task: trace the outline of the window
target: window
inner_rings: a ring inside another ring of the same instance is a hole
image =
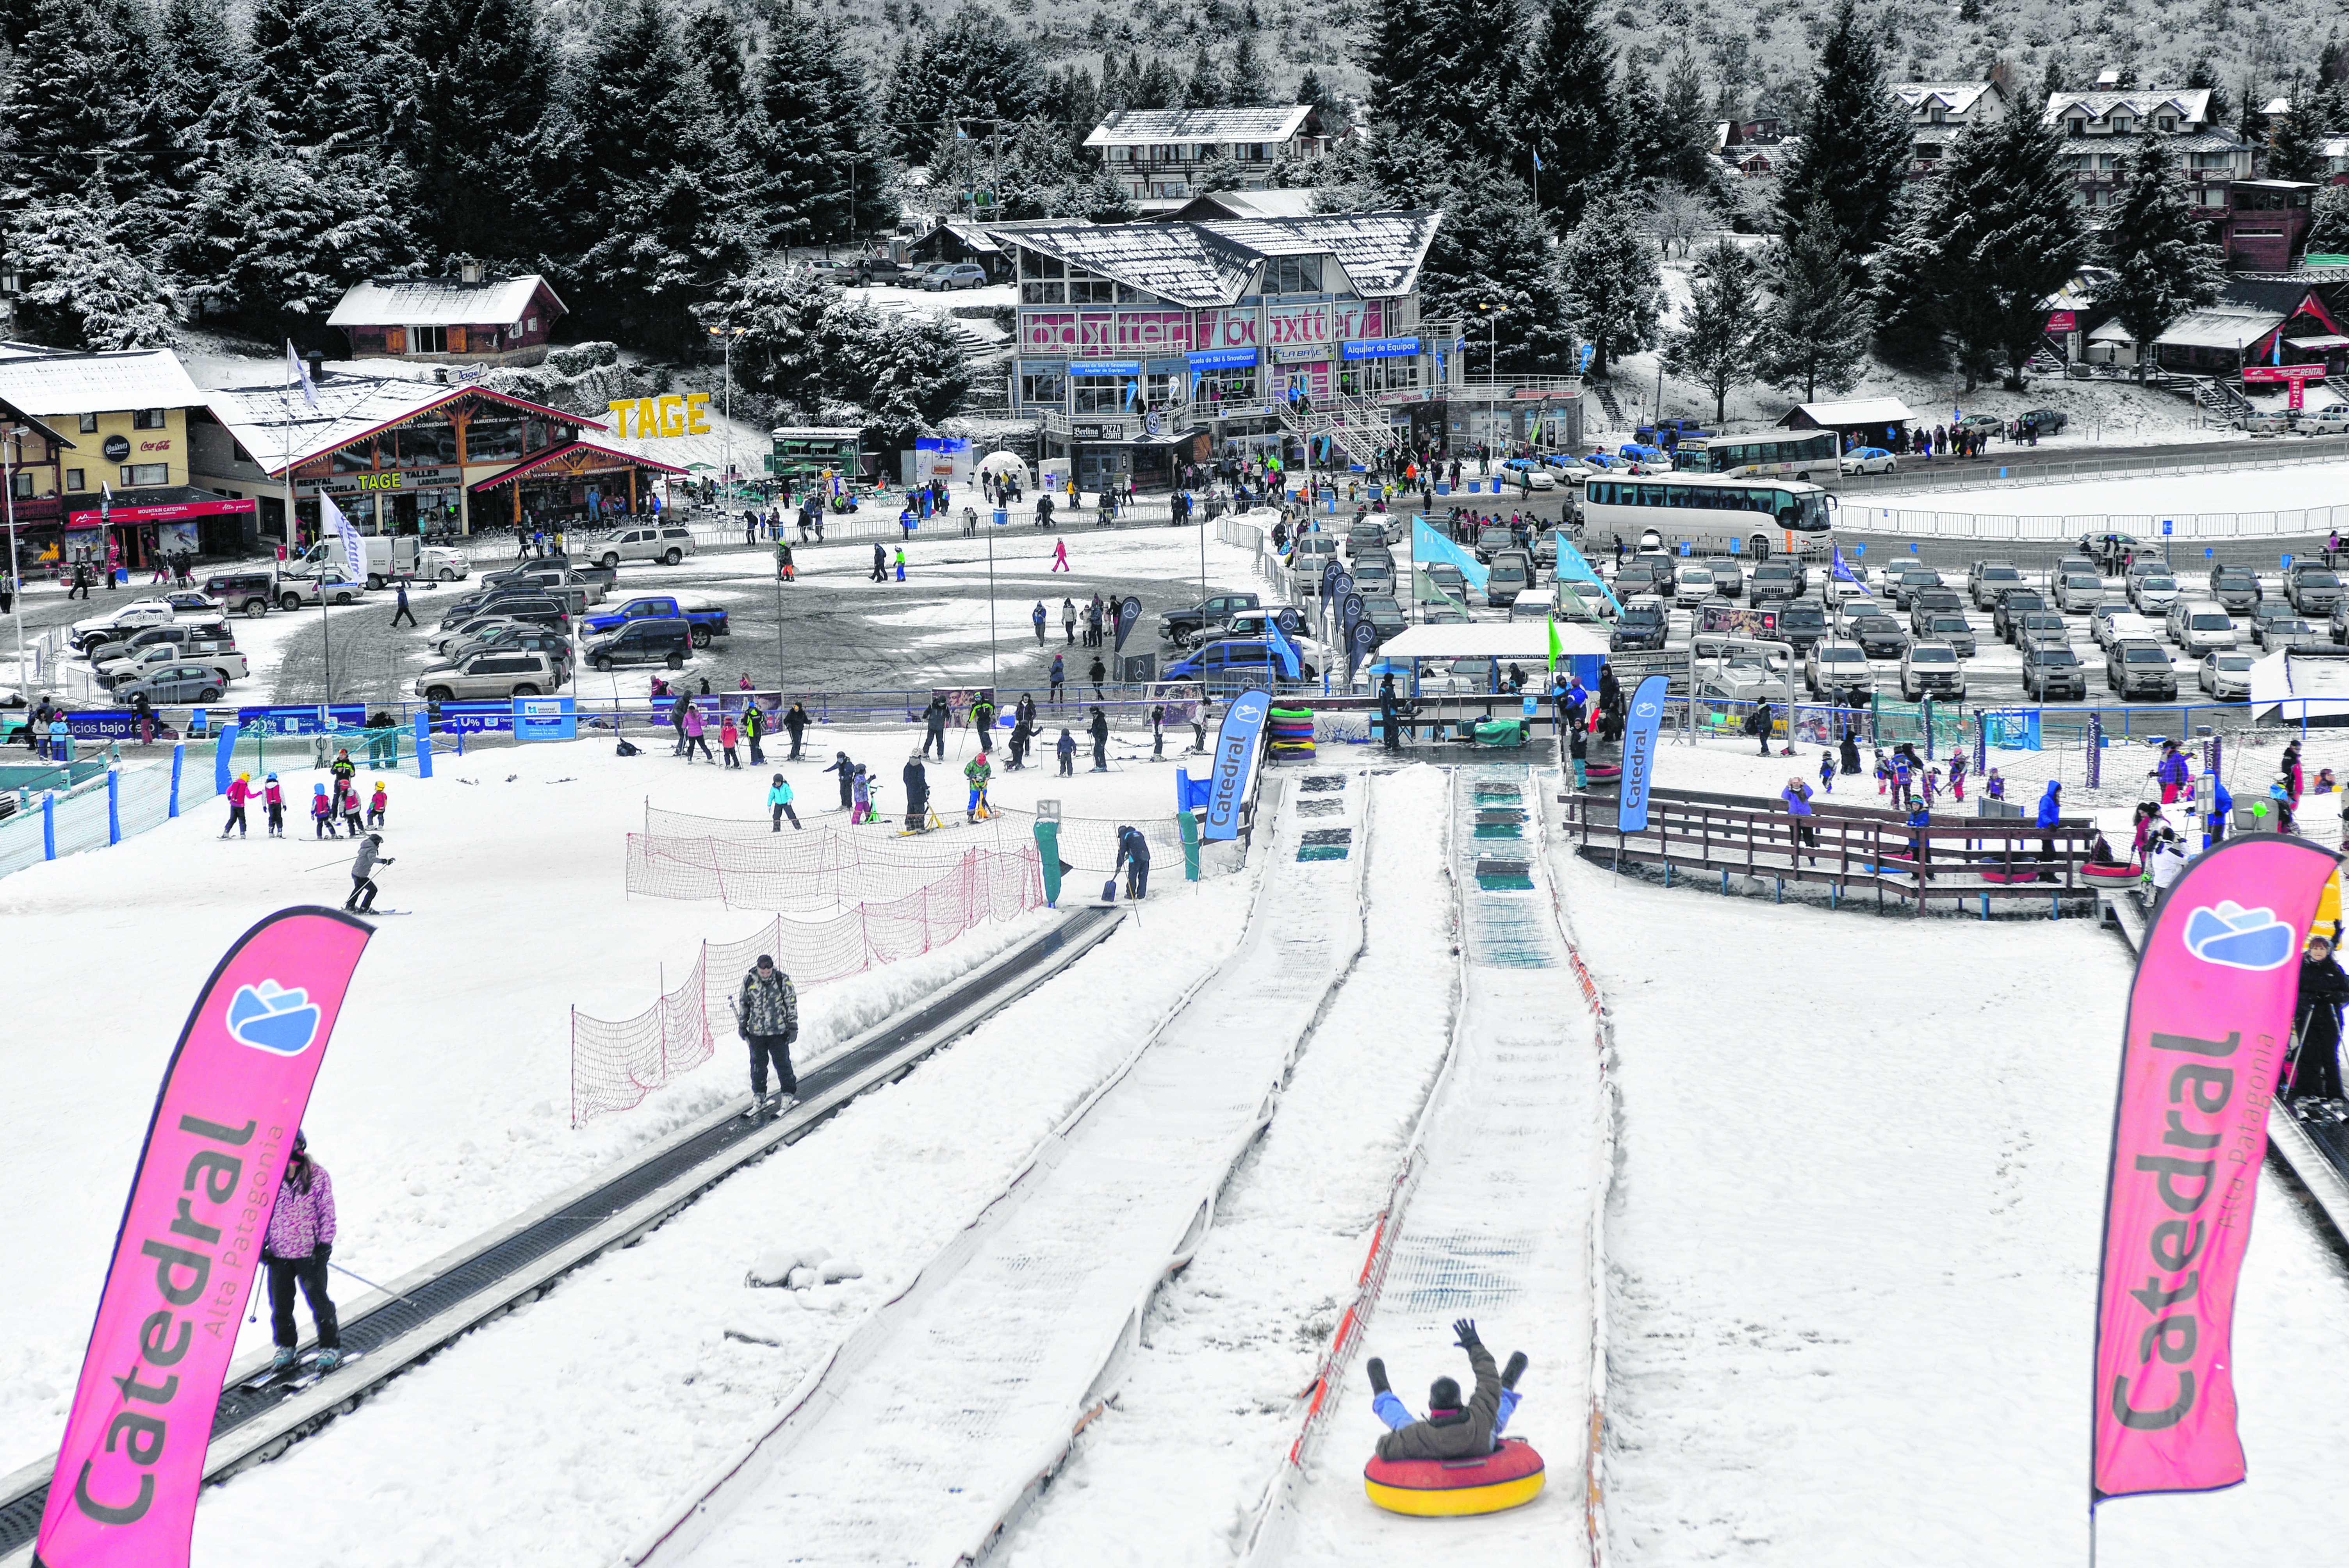
[[[2173,132],[2177,128],[2176,119],[2172,116],[2162,116],[2158,118],[2157,124],[2158,130],[2164,133]]]
[[[69,469],[65,470],[65,489],[70,492],[81,492],[87,490],[86,478],[86,470],[81,469]]]
[[[467,427],[465,444],[468,463],[516,459],[523,456],[524,425],[520,418],[511,419],[475,419]]]
[[[13,475],[12,483],[15,496],[19,499],[28,499],[34,495],[33,485],[34,477],[30,472],[19,470]]]
[[[1123,411],[1125,383],[1123,377],[1079,377],[1073,378],[1075,412],[1081,414],[1112,414]]]
[[[447,352],[447,330],[444,326],[428,325],[416,325],[409,328],[407,353],[417,354]]]
[[[1282,294],[1316,294],[1322,292],[1322,275],[1321,258],[1315,256],[1280,258],[1268,264],[1269,292]]]
[[[2079,118],[2072,118],[2067,120],[2067,134],[2075,137],[2085,134],[2085,119]]]
[[[2127,114],[2116,113],[2112,116],[2112,129],[2116,134],[2125,134],[2129,131],[2132,122],[2131,119]]]
[[[1172,374],[1154,374],[1147,376],[1144,392],[1145,400],[1150,407],[1166,407],[1182,401],[1184,390],[1187,385],[1187,377]]]
[[[1022,281],[1020,301],[1024,304],[1059,304],[1066,303],[1066,285],[1059,282]]]
[[[125,465],[119,469],[121,485],[127,488],[167,485],[169,481],[169,465],[162,463]]]
[[[1068,303],[1074,304],[1114,304],[1117,285],[1106,279],[1094,279],[1072,268],[1068,284]]]
[[[1246,366],[1237,368],[1202,373],[1197,383],[1195,397],[1199,402],[1213,404],[1252,405],[1258,401],[1258,366]]]
[[[1019,400],[1024,405],[1046,405],[1059,407],[1066,401],[1067,384],[1065,376],[1058,371],[1022,375],[1019,384]]]
[[[332,471],[337,473],[368,472],[376,469],[375,443],[370,439],[363,439],[337,450],[332,454],[331,462]]]
[[[133,429],[158,430],[165,428],[165,410],[161,408],[134,410],[132,418]]]
[[[78,432],[86,434],[96,433],[98,427],[98,416],[94,413],[83,413],[78,416]]]
[[[539,323],[538,318],[534,314],[526,317],[526,330],[533,332],[538,330]]]

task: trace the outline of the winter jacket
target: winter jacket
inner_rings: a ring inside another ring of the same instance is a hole
[[[2145,859],[2147,873],[2157,892],[2168,889],[2184,872],[2187,858],[2184,850],[2176,841],[2172,840],[2147,845]]]
[[[2222,783],[2214,780],[2214,789],[2209,813],[2214,828],[2223,828],[2227,818],[2233,809],[2233,800]]]
[[[1152,861],[1147,839],[1137,829],[1128,826],[1121,828],[1117,837],[1118,851],[1112,872],[1121,871],[1129,861],[1146,870]]]
[[[928,732],[934,735],[941,734],[949,717],[949,710],[943,697],[934,695],[923,712],[922,717]]]
[[[2173,749],[2166,752],[2158,764],[2155,776],[2158,781],[2166,785],[2183,785],[2189,778],[2188,765],[2182,753]]]
[[[1791,784],[1780,791],[1780,798],[1784,800],[1790,814],[1796,817],[1809,817],[1815,814],[1810,804],[1807,786]]]
[[[688,737],[698,737],[704,734],[705,726],[698,709],[688,706],[683,719],[683,730]]]
[[[798,1031],[796,994],[789,976],[779,968],[764,981],[755,966],[745,975],[736,1000],[736,1013],[742,1031],[752,1036],[782,1036],[787,1042],[795,1040]]]
[[[969,787],[974,790],[983,790],[988,788],[991,776],[991,767],[985,755],[981,754],[966,764],[963,770]]]
[[[272,807],[283,807],[283,794],[281,786],[274,782],[266,784],[264,792],[266,804]]]
[[[352,867],[352,875],[356,878],[368,878],[378,863],[388,863],[388,860],[381,856],[376,843],[371,838],[360,840]]]
[[[927,804],[928,789],[926,773],[921,761],[909,759],[905,765],[902,775],[906,795],[906,810],[909,815],[921,811]]]
[[[793,801],[794,796],[791,786],[786,782],[779,782],[771,787],[766,799],[770,807],[790,804]]]
[[[784,727],[795,738],[802,732],[809,722],[808,717],[800,704],[795,703],[785,715],[783,720]]]
[[[254,791],[250,784],[241,777],[231,781],[227,790],[227,798],[232,807],[242,807],[252,798]]]
[[[311,1161],[311,1178],[307,1192],[302,1191],[291,1181],[282,1181],[270,1216],[264,1249],[267,1256],[287,1260],[309,1259],[321,1245],[332,1246],[336,1235],[336,1221],[330,1178],[325,1168]]]
[[[1109,725],[1104,712],[1097,707],[1093,713],[1089,727],[1089,732],[1097,742],[1105,740],[1109,733]]]
[[[332,805],[322,788],[312,799],[312,813],[315,818],[323,819],[329,817],[332,813]]]
[[[1466,1350],[1475,1375],[1475,1390],[1464,1411],[1444,1413],[1385,1434],[1377,1442],[1378,1458],[1391,1461],[1479,1458],[1491,1453],[1502,1392],[1500,1376],[1490,1351],[1479,1343]]]
[[[2035,821],[2042,830],[2052,829],[2057,825],[2061,813],[2061,804],[2059,797],[2060,784],[2051,780],[2038,804]]]
[[[2309,1060],[2310,1050],[2335,1050],[2340,1043],[2343,1005],[2349,1000],[2349,974],[2330,955],[2321,961],[2304,955],[2300,969],[2296,1025],[2302,1039],[2302,1061]]]

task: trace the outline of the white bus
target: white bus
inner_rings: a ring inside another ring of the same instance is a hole
[[[1772,480],[1673,475],[1619,479],[1595,475],[1584,484],[1581,514],[1586,549],[1608,549],[1616,534],[1635,544],[1642,531],[1655,530],[1670,551],[1685,540],[1696,553],[1734,553],[1760,559],[1778,551],[1798,553],[1825,553],[1833,544],[1832,519],[1837,499],[1816,484],[1795,480]]]
[[[1675,471],[1750,477],[1763,476],[1833,477],[1839,473],[1840,449],[1837,433],[1826,430],[1785,431],[1747,435],[1702,437],[1681,441],[1672,455]]]

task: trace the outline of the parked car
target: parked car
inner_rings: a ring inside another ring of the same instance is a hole
[[[911,284],[918,275],[919,269],[899,262],[886,254],[860,256],[854,263],[858,284],[868,286],[877,283],[895,284]]]
[[[1775,559],[1756,564],[1748,591],[1749,603],[1757,608],[1767,603],[1782,601],[1795,601],[1802,595],[1795,563]]]
[[[728,612],[722,607],[704,602],[685,600],[674,595],[659,595],[633,599],[611,611],[591,616],[582,622],[582,634],[600,635],[635,619],[681,618],[689,624],[694,647],[708,647],[713,637],[731,634]]]
[[[1259,607],[1258,594],[1248,592],[1213,595],[1191,606],[1162,612],[1158,618],[1158,635],[1179,649],[1188,646],[1205,625],[1223,625],[1237,611]]]
[[[2049,643],[2034,643],[2023,649],[2022,683],[2026,696],[2042,702],[2064,698],[2084,699],[2086,694],[2085,673],[2076,653],[2066,644]]]
[[[1930,588],[1912,593],[1910,603],[1910,629],[1921,634],[1922,622],[1928,617],[1944,614],[1957,614],[1962,618],[1965,602],[1963,595],[1955,590],[1945,588]]]
[[[1985,413],[1978,413],[1973,415],[1965,416],[1958,421],[1956,428],[1965,431],[1987,430],[1997,433],[2006,422],[1998,415]]]
[[[631,621],[618,629],[587,641],[581,649],[583,663],[600,672],[607,672],[620,665],[660,663],[671,669],[681,669],[692,652],[691,629],[681,618],[650,618]]]
[[[1674,603],[1683,607],[1702,604],[1716,595],[1716,585],[1712,568],[1701,563],[1690,562],[1680,567],[1675,575],[1674,589]]]
[[[1478,531],[1474,544],[1474,552],[1479,563],[1489,563],[1495,552],[1516,548],[1516,535],[1506,524],[1487,524]]]
[[[2298,614],[2287,599],[2280,598],[2272,601],[2264,600],[2253,606],[2249,615],[2250,634],[2257,641],[2261,623],[2277,618],[2291,618]]]
[[[115,707],[136,707],[142,697],[149,707],[218,703],[228,682],[207,662],[171,662],[135,679],[123,681],[113,686],[110,695]]]
[[[413,686],[417,696],[433,703],[459,700],[502,700],[512,696],[540,695],[556,689],[562,682],[557,666],[547,655],[534,650],[494,648],[471,655],[462,664],[429,670],[419,676]]]
[[[501,620],[539,624],[567,634],[573,619],[566,605],[559,601],[543,596],[507,598],[457,618],[456,624],[444,620],[442,633],[465,629],[479,624]]]
[[[985,287],[989,282],[984,268],[974,263],[933,263],[920,278],[919,286],[926,291],[940,292]]]
[[[203,580],[203,591],[225,610],[241,613],[251,618],[264,616],[276,602],[276,575],[274,571],[216,573]]]
[[[1363,599],[1364,617],[1372,626],[1380,645],[1408,628],[1408,620],[1394,597],[1381,595],[1365,595]]]
[[[2325,615],[2343,597],[2341,580],[2333,571],[2319,562],[2296,562],[2286,574],[2286,597],[2294,610],[2304,615]]]
[[[109,613],[74,623],[68,630],[67,640],[74,651],[87,653],[104,643],[122,641],[136,630],[173,621],[176,613],[169,601],[160,597],[130,602]]]
[[[455,663],[480,650],[495,647],[526,648],[548,654],[560,668],[566,668],[573,650],[568,636],[528,623],[500,620],[473,634],[461,636],[440,650],[442,663]]]
[[[1668,592],[1671,574],[1669,563],[1660,560],[1634,559],[1616,571],[1611,585],[1618,599],[1627,602],[1630,596],[1642,593]]]
[[[1869,658],[1899,658],[1909,645],[1909,635],[1890,615],[1875,614],[1857,617],[1850,623],[1849,634]]]
[[[1433,585],[1464,609],[1467,603],[1468,589],[1464,575],[1457,566],[1448,562],[1436,562],[1424,569],[1424,573]]]
[[[1390,559],[1382,556],[1376,559],[1366,559],[1356,562],[1352,574],[1356,592],[1367,597],[1373,593],[1392,594],[1396,576]]]
[[[2075,552],[2060,557],[2049,574],[2051,583],[2064,576],[2075,573],[2102,576],[2103,569],[2096,560],[2084,553]]]
[[[625,528],[585,545],[586,552],[606,569],[629,561],[657,561],[673,566],[695,552],[695,542],[689,531],[682,526],[647,524]]]
[[[224,684],[249,676],[249,665],[245,655],[230,641],[213,637],[179,639],[149,644],[95,667],[95,678],[103,689],[141,678],[168,664],[202,663],[211,667]],[[174,628],[152,628],[159,632]]]
[[[2164,613],[2178,597],[2179,592],[2176,578],[2162,572],[2130,576],[2127,600],[2141,614],[2148,615]]]
[[[2236,632],[2231,619],[2224,610],[2210,601],[2190,601],[2182,598],[2170,607],[2164,627],[2170,640],[2188,655],[2196,656],[2236,645]]]
[[[1992,613],[1992,631],[2003,641],[2013,643],[2017,641],[2015,634],[2015,618],[2024,613],[2048,611],[2047,600],[2036,590],[2017,587],[2009,589],[2000,594]]]
[[[1514,458],[1502,462],[1495,475],[1496,482],[1507,482],[1526,490],[1549,490],[1557,488],[1558,480],[1554,471],[1536,459]]]
[[[1663,603],[1652,598],[1641,598],[1626,603],[1622,614],[1617,618],[1609,635],[1610,651],[1661,651],[1665,647],[1668,626],[1667,615]]]
[[[2233,416],[2229,422],[2230,428],[2256,437],[2277,435],[2287,432],[2292,427],[2289,416],[2283,413],[2241,412]]]
[[[2200,690],[2220,700],[2248,699],[2251,694],[2251,670],[2255,659],[2250,654],[2231,650],[2212,653],[2199,662],[2197,681]]]
[[[1987,611],[1993,607],[2000,593],[2023,585],[2022,573],[2009,562],[1980,561],[1970,570],[1967,590],[1976,610]]]
[[[363,583],[339,574],[339,565],[328,566],[326,573],[315,578],[281,577],[278,585],[278,607],[288,612],[325,603],[334,604],[348,604],[361,603],[367,591]]]
[[[2332,643],[2338,645],[2349,642],[2349,596],[2345,596],[2341,602],[2336,603],[2328,623],[2328,626]]]
[[[1804,677],[1807,693],[1816,697],[1831,689],[1839,689],[1854,685],[1873,686],[1868,654],[1855,643],[1822,640],[1813,645],[1805,656]]]
[[[1797,653],[1803,653],[1827,636],[1828,624],[1825,609],[1816,601],[1801,599],[1785,604],[1778,612],[1777,634],[1779,639],[1791,645]]]
[[[1965,677],[1956,651],[1945,642],[1927,641],[1911,645],[1903,655],[1900,665],[1901,691],[1905,701],[1920,701],[1924,695],[1954,696],[1962,700],[1967,691]]]
[[[2069,629],[2061,613],[2050,610],[2022,612],[2010,618],[2008,641],[2019,647],[2036,641],[2069,642]]]
[[[1318,672],[1311,665],[1299,664],[1299,674],[1293,677],[1284,674],[1288,651],[1265,639],[1231,638],[1210,641],[1165,667],[1161,679],[1198,681],[1214,686],[1271,685],[1280,678],[1316,678]]]
[[[2323,638],[2313,623],[2302,617],[2272,617],[2259,623],[2253,634],[2261,651],[2270,653],[2291,648],[2313,648],[2320,645]]]
[[[1916,628],[1918,636],[1947,643],[1961,659],[1971,659],[1977,651],[1975,634],[1966,616],[1960,611],[1938,611],[1926,615],[1922,625]]]
[[[1847,475],[1876,473],[1889,473],[1897,471],[1897,458],[1889,449],[1878,447],[1864,447],[1844,453],[1839,461],[1840,471]]]
[[[2305,408],[2288,416],[2295,431],[2304,436],[2349,433],[2349,407],[2334,405],[2321,408]]]
[[[587,605],[602,603],[613,580],[612,573],[597,569],[583,572],[562,565],[536,563],[484,575],[480,582],[482,591],[532,587],[547,592],[557,588],[576,591]]]
[[[1940,574],[1936,571],[1921,564],[1895,564],[1885,568],[1881,574],[1882,586],[1898,609],[1908,609],[1914,594],[1928,589],[1944,589],[1946,585]]]
[[[2168,651],[2158,642],[2131,639],[2116,643],[2106,651],[2106,677],[2110,693],[2124,700],[2142,699],[2174,700],[2177,695],[2176,676]]]
[[[2044,407],[2026,411],[2018,418],[2020,422],[2035,428],[2040,435],[2059,434],[2068,425],[2068,415],[2059,410]]]
[[[1529,556],[1522,551],[1507,550],[1495,553],[1488,570],[1485,595],[1488,607],[1504,608],[1513,605],[1519,594],[1532,589],[1534,571]]]
[[[2099,574],[2074,573],[2058,578],[2054,583],[2054,594],[2056,604],[2064,611],[2077,614],[2092,610],[2104,602],[2106,592],[2103,578]]]
[[[2208,581],[2209,597],[2228,610],[2238,612],[2248,611],[2261,602],[2263,593],[2258,574],[2251,569],[2238,565],[2219,565],[2210,572]]]

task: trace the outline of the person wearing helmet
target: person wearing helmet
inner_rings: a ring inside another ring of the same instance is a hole
[[[277,776],[273,772],[266,775],[264,789],[264,799],[268,836],[283,838],[284,834],[284,796]]]
[[[352,779],[337,779],[336,787],[339,794],[338,811],[352,838],[357,839],[364,830],[361,799],[356,782]]]
[[[380,779],[373,782],[372,794],[367,819],[367,825],[371,828],[378,828],[384,825],[388,797],[386,786]]]
[[[271,1209],[262,1255],[267,1273],[274,1344],[273,1370],[285,1370],[295,1362],[296,1330],[292,1308],[297,1282],[316,1323],[319,1346],[318,1369],[331,1372],[342,1363],[338,1317],[328,1290],[327,1269],[337,1227],[329,1174],[309,1156],[305,1131],[297,1130],[274,1204]]]
[[[314,783],[314,797],[311,809],[316,838],[338,837],[326,786],[324,782]]]
[[[360,842],[351,870],[353,889],[344,909],[358,913],[370,913],[378,889],[372,878],[377,866],[394,863],[393,858],[380,855],[382,838],[379,833],[368,833]]]
[[[241,838],[244,836],[246,828],[246,804],[254,792],[251,785],[249,773],[241,773],[230,783],[226,794],[229,804],[229,817],[220,836],[224,840],[233,830]]]
[[[1480,1342],[1473,1319],[1455,1321],[1456,1344],[1467,1352],[1475,1376],[1475,1390],[1464,1406],[1456,1381],[1447,1376],[1436,1378],[1431,1387],[1428,1417],[1414,1420],[1400,1398],[1392,1393],[1381,1359],[1371,1357],[1367,1368],[1374,1394],[1374,1410],[1390,1429],[1377,1443],[1377,1457],[1389,1460],[1454,1460],[1478,1458],[1493,1452],[1519,1398],[1514,1386],[1528,1363],[1524,1352],[1513,1354],[1506,1372],[1497,1370],[1490,1353]]]

